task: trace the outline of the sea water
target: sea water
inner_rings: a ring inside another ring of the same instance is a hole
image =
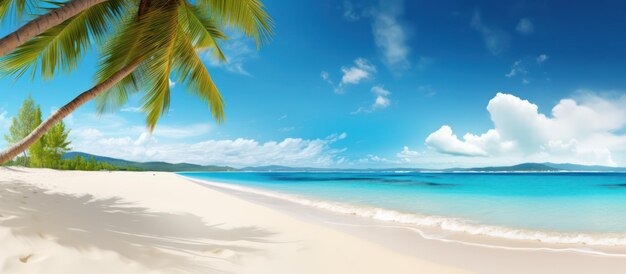
[[[282,199],[305,205],[378,220],[422,226],[435,226],[446,230],[514,239],[526,239],[556,243],[577,243],[597,245],[626,245],[626,173],[578,173],[574,172],[526,173],[447,173],[395,172],[211,172],[207,173],[179,173],[185,176],[205,182],[214,182],[214,186],[246,191]]]

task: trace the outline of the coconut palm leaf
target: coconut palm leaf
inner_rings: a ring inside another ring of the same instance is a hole
[[[264,5],[258,0],[196,0],[197,4],[203,12],[207,12],[216,18],[220,19],[222,23],[236,28],[242,31],[245,35],[254,39],[258,47],[269,41],[273,31],[273,24],[272,20],[264,9]]]
[[[23,20],[23,18],[36,13],[39,8],[42,1],[38,0],[0,0],[0,25],[1,27],[3,22],[18,23]]]
[[[124,11],[134,2],[129,0],[109,0],[86,10],[30,40],[5,57],[0,62],[0,67],[3,67],[3,73],[21,77],[26,71],[31,71],[31,76],[35,77],[38,71],[44,79],[52,78],[57,71],[69,72],[75,69],[85,53],[90,49],[93,43],[100,44],[104,41],[108,33],[109,26],[117,24],[120,20]]]
[[[214,83],[202,61],[198,55],[197,51],[189,37],[185,35],[178,35],[176,43],[176,49],[174,63],[175,72],[174,77],[175,81],[187,86],[187,91],[199,97],[202,101],[207,103],[214,117],[218,123],[224,120],[224,108],[223,99],[219,91]]]
[[[184,4],[180,10],[179,24],[182,26],[181,31],[189,37],[195,48],[199,50],[207,49],[208,48],[213,49],[213,56],[218,60],[225,62],[227,61],[217,41],[220,40],[224,40],[229,39],[221,30],[216,21],[210,18],[198,8],[184,1]]]
[[[96,98],[96,104],[99,112],[116,109],[125,104],[132,93],[142,93],[142,109],[146,116],[147,127],[152,131],[158,120],[169,109],[171,93],[169,83],[171,77],[206,104],[218,123],[224,120],[223,99],[197,51],[209,49],[217,59],[225,61],[225,57],[219,46],[220,41],[227,39],[220,28],[229,26],[241,31],[248,37],[254,39],[258,47],[268,41],[272,33],[272,21],[259,0],[109,0],[99,3],[103,0],[71,0],[89,7],[82,10],[75,8],[70,11],[75,16],[65,19],[62,23],[20,46],[17,51],[1,61],[4,70],[17,77],[29,70],[39,69],[44,78],[52,77],[59,70],[66,72],[75,69],[80,59],[91,46],[102,44],[95,86],[83,92],[44,121],[28,136],[0,154],[0,163],[13,158],[34,143],[59,121],[90,100]],[[37,0],[0,0],[1,3],[18,3]],[[9,48],[16,43],[12,39]]]

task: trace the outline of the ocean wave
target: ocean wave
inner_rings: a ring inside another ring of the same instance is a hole
[[[281,193],[237,185],[200,180],[189,178],[194,181],[212,186],[233,190],[251,193],[268,197],[284,200],[298,204],[331,211],[337,213],[362,217],[376,220],[424,227],[437,228],[447,231],[500,238],[514,240],[533,241],[552,244],[577,244],[599,246],[626,246],[626,235],[589,234],[581,233],[562,233],[510,228],[499,226],[476,224],[463,219],[406,213],[388,209],[374,207],[360,206],[344,203],[313,199],[297,195]]]

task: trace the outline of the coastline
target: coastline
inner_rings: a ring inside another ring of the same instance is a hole
[[[475,224],[470,221],[461,219],[401,212],[389,209],[367,206],[359,206],[347,203],[323,200],[269,190],[226,183],[209,181],[186,176],[182,174],[177,174],[184,178],[205,185],[209,185],[221,190],[231,190],[235,194],[249,193],[290,202],[296,204],[349,216],[355,216],[372,220],[383,221],[384,225],[398,226],[407,229],[414,230],[423,237],[429,237],[423,230],[434,230],[439,234],[443,232],[448,233],[459,234],[460,237],[445,240],[464,242],[460,239],[469,237],[482,238],[481,243],[465,242],[465,244],[486,245],[494,240],[513,241],[512,246],[491,246],[493,247],[512,248],[520,244],[539,242],[546,245],[538,248],[554,250],[568,250],[599,255],[626,257],[626,234],[608,233],[599,233],[591,234],[587,233],[557,232],[523,229],[491,225]],[[589,247],[597,248],[599,250],[590,250]],[[614,253],[617,249],[620,253]]]
[[[479,273],[553,273],[557,270],[564,273],[591,273],[600,269],[605,273],[621,273],[626,264],[626,249],[622,246],[592,246],[581,244],[563,244],[543,243],[538,241],[506,239],[463,233],[452,233],[438,229],[419,227],[360,217],[353,214],[340,213],[297,203],[287,200],[255,193],[219,187],[220,183],[208,182],[179,175],[204,186],[288,214],[293,217],[318,225],[325,226],[350,234],[381,245],[392,250],[418,258]]]
[[[154,172],[89,172],[18,168],[0,168],[0,239],[4,242],[0,252],[0,272],[5,273],[253,273],[413,273],[471,273],[462,269],[396,252],[379,244],[324,226],[303,221],[281,212],[190,182],[172,173]]]
[[[247,193],[230,191],[188,180],[174,173],[152,172],[89,172],[15,168],[0,168],[0,238],[4,243],[0,251],[0,273],[275,273],[501,273],[591,273],[601,269],[603,273],[621,273],[626,266],[626,259],[571,251],[539,249],[537,243],[494,241],[513,248],[495,248],[491,245],[466,244],[479,239],[471,235],[464,239],[449,241],[450,235],[436,231],[423,231],[427,237],[403,226],[325,211],[273,198]]]

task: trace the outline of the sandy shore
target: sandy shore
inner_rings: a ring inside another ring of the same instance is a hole
[[[191,182],[171,173],[147,172],[94,172],[58,171],[42,169],[0,168],[0,273],[253,273],[465,273],[458,268],[436,263],[392,250],[381,245],[335,229],[305,221],[285,213]]]
[[[409,227],[333,213],[255,194],[226,189],[192,181],[172,173],[146,172],[85,172],[30,169],[0,168],[0,273],[283,273],[562,273],[622,273],[626,266],[626,250],[619,248],[605,250],[618,256],[595,255],[594,247],[544,245],[531,242],[509,242],[429,231],[431,237],[422,237],[416,230]]]

